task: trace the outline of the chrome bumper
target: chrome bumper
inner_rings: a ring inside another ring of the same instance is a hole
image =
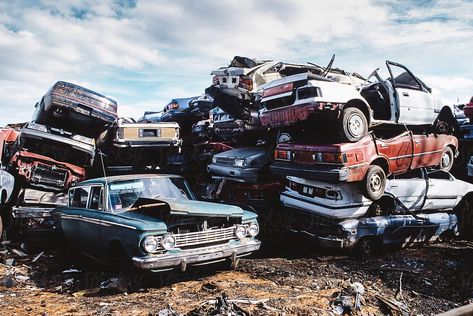
[[[230,258],[234,263],[238,257],[251,254],[250,253],[259,249],[261,244],[259,240],[252,239],[241,243],[221,245],[182,251],[178,253],[168,253],[160,255],[141,257],[133,257],[132,260],[135,266],[142,269],[151,270],[160,270],[168,268],[180,267],[181,271],[185,271],[188,265],[192,265],[210,263],[223,259]]]

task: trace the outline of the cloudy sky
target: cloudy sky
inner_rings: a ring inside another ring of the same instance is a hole
[[[303,63],[309,61],[326,65],[332,54],[336,54],[335,66],[367,76],[374,68],[383,67],[386,58],[405,64],[448,103],[465,103],[473,93],[473,0],[428,1],[361,0],[353,1],[334,0],[330,1],[244,0],[235,1],[225,0],[174,1],[156,0],[141,1],[125,0],[58,0],[27,1],[0,1],[0,125],[30,120],[34,105],[54,82],[63,80],[79,84],[115,98],[121,115],[138,117],[146,110],[160,110],[170,98],[200,95],[211,82],[210,71],[228,64],[234,55]]]

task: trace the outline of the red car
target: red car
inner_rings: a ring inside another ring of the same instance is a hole
[[[469,103],[466,104],[463,109],[465,116],[470,119],[470,122],[473,122],[473,96],[472,96]]]
[[[283,143],[277,145],[274,155],[275,160],[270,166],[271,171],[276,174],[286,176],[296,176],[304,178],[337,182],[341,181],[352,182],[361,181],[361,190],[366,197],[376,201],[383,195],[386,183],[386,177],[391,174],[400,174],[412,169],[437,166],[446,171],[452,167],[454,158],[458,153],[458,141],[456,137],[443,134],[439,135],[429,134],[415,135],[410,131],[406,131],[394,137],[385,139],[378,138],[372,132],[356,143],[346,143],[327,145],[307,145]]]
[[[0,162],[3,162],[7,163],[12,155],[13,153],[13,148],[14,144],[18,137],[19,133],[19,132],[11,128],[0,128]]]
[[[22,150],[15,153],[11,159],[10,164],[16,171],[17,175],[23,178],[30,187],[45,189],[55,191],[64,191],[68,189],[73,185],[85,179],[86,172],[84,168],[71,164],[63,162],[59,162],[48,157]]]

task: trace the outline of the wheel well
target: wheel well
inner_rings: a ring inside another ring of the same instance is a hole
[[[364,114],[366,118],[368,125],[369,126],[371,119],[371,117],[370,112],[368,107],[362,100],[358,99],[352,99],[346,103],[345,108],[351,107],[355,107],[361,110]]]
[[[109,257],[113,258],[114,257],[124,255],[122,254],[127,254],[125,249],[120,241],[116,240],[112,240],[110,243],[108,250],[108,253]]]
[[[2,205],[6,203],[7,198],[7,194],[6,190],[2,190],[0,193],[0,204]]]
[[[384,171],[387,177],[389,175],[389,171],[388,162],[383,158],[378,158],[373,161],[372,161],[371,165],[377,165],[381,167]]]

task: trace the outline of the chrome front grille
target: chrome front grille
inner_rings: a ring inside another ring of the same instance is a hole
[[[232,165],[234,164],[235,160],[235,158],[225,157],[215,157],[215,160],[217,164]]]
[[[68,174],[67,170],[46,165],[42,164],[37,164],[32,170],[32,180],[36,182],[53,185],[62,186],[65,184]]]
[[[230,227],[226,228],[216,229],[211,229],[203,231],[173,235],[176,240],[176,248],[180,248],[185,247],[196,245],[206,244],[222,242],[230,240],[236,238],[234,231],[236,227]]]

